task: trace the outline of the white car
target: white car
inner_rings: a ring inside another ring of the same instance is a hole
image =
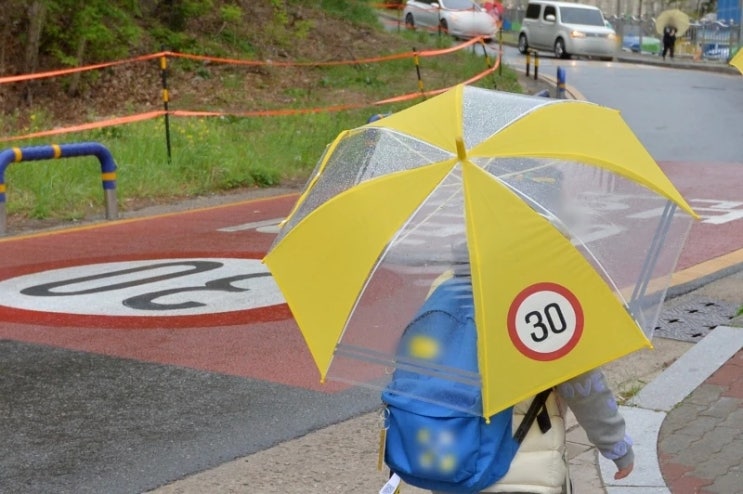
[[[608,27],[601,11],[595,6],[549,0],[530,0],[527,6],[518,41],[519,51],[524,54],[531,50],[552,51],[557,58],[569,58],[574,55],[597,57],[603,60],[612,60],[618,48],[618,37],[612,28]]]
[[[472,0],[408,0],[403,11],[403,15],[406,27],[410,29],[416,29],[420,28],[435,31],[439,29],[456,38],[468,39],[481,36],[489,40],[495,37],[497,30],[496,19]]]

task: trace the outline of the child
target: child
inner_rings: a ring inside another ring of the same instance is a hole
[[[571,488],[568,473],[564,415],[567,407],[573,412],[591,443],[595,445],[601,454],[615,463],[618,469],[613,478],[618,480],[627,476],[633,471],[634,455],[631,438],[625,433],[625,423],[612,393],[601,370],[596,369],[560,384],[549,396],[545,405],[550,418],[551,428],[543,434],[536,424],[532,426],[505,476],[481,492],[548,494],[571,493]],[[530,403],[531,399],[515,405],[513,427],[518,427]]]

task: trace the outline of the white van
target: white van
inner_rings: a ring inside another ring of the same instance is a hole
[[[530,50],[551,51],[559,58],[569,58],[574,55],[597,57],[603,60],[613,60],[618,47],[618,38],[614,30],[609,26],[598,7],[574,3],[544,0],[531,0],[528,4],[518,39],[519,50],[523,55]]]

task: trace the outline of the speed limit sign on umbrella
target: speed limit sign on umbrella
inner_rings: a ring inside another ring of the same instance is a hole
[[[579,301],[572,292],[560,285],[552,283],[540,283],[528,287],[519,294],[511,305],[508,317],[508,329],[512,342],[521,353],[533,359],[546,361],[564,357],[574,348],[581,338],[584,322],[583,311]]]

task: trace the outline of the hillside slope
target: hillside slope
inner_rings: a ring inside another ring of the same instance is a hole
[[[244,0],[239,3],[242,12],[239,22],[225,23],[214,12],[188,20],[176,46],[165,46],[148,30],[147,19],[141,19],[143,34],[137,45],[130,47],[127,57],[85,60],[82,66],[119,60],[170,50],[225,59],[272,61],[338,61],[366,58],[409,50],[395,34],[385,32],[372,14],[364,18],[366,23],[352,22],[320,8],[299,2],[282,2],[284,10],[277,10],[271,0]],[[82,73],[81,80],[74,82],[75,92],[71,91],[74,75],[0,85],[0,107],[6,117],[0,121],[5,132],[15,128],[29,128],[42,116],[57,125],[78,121],[83,114],[89,119],[156,109],[162,107],[160,60],[148,60]],[[170,59],[168,72],[171,101],[177,105],[179,100],[192,105],[247,109],[280,107],[287,102],[287,91],[311,91],[321,83],[311,67],[277,70],[263,66],[239,67],[209,62],[198,62]],[[18,41],[27,27],[22,21],[10,24],[17,32],[15,37],[7,35],[0,59],[0,72],[4,75],[23,74],[25,46]],[[51,56],[50,50],[42,50],[37,73],[68,68]],[[240,83],[225,87],[225,77],[239,69]],[[215,1],[213,12],[226,2]],[[361,10],[371,11],[364,3]]]

